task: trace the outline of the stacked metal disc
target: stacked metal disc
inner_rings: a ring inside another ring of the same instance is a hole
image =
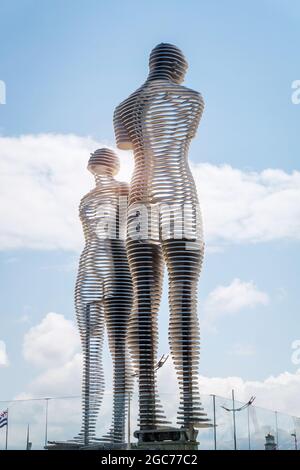
[[[111,150],[105,148],[98,150],[91,155],[88,166],[96,177],[96,187],[80,200],[80,216],[85,238],[85,246],[80,258],[79,268],[75,292],[75,304],[83,351],[82,428],[79,438],[86,445],[96,439],[96,422],[104,391],[104,382],[102,358],[103,338],[105,325],[107,329],[110,350],[113,363],[113,411],[112,426],[108,436],[112,442],[125,442],[125,419],[128,394],[132,389],[132,383],[126,346],[127,327],[132,304],[132,286],[124,239],[120,238],[119,198],[128,195],[128,184],[117,182],[113,177],[119,166],[117,155]]]
[[[145,83],[116,108],[114,118],[116,141],[119,148],[133,148],[135,165],[129,196],[129,237],[127,243],[128,256],[134,289],[134,305],[129,328],[129,345],[139,380],[139,416],[141,429],[156,427],[164,423],[156,391],[155,367],[157,347],[157,314],[160,303],[164,262],[167,266],[169,278],[169,297],[170,313],[169,340],[173,361],[176,367],[180,392],[180,406],[178,414],[178,423],[186,427],[202,425],[208,420],[201,406],[197,383],[199,355],[199,330],[197,312],[197,284],[203,257],[202,225],[196,189],[188,163],[188,151],[191,138],[195,135],[204,107],[203,99],[199,93],[180,85],[188,65],[181,51],[175,46],[163,43],[157,46],[150,55],[150,73]],[[143,227],[144,221],[139,220],[145,206],[149,208],[159,206],[159,215],[155,227]],[[138,222],[136,229],[132,228],[135,211]],[[152,236],[158,233],[158,239]]]
[[[88,162],[88,169],[93,165],[97,165],[102,166],[107,170],[107,172],[113,176],[117,174],[119,170],[120,166],[118,157],[114,151],[108,148],[103,148],[95,150],[95,152],[91,153],[90,158]]]
[[[149,76],[150,79],[158,79],[165,78],[167,73],[171,80],[175,83],[181,83],[184,76],[188,68],[188,64],[184,56],[180,50],[175,46],[171,44],[165,43],[161,43],[152,50],[150,55],[149,62],[149,67],[150,71]]]

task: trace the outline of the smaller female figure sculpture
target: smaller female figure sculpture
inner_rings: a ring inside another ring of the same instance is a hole
[[[126,353],[126,340],[127,328],[132,302],[132,286],[125,245],[125,235],[121,233],[120,214],[120,202],[128,197],[128,184],[115,181],[114,176],[119,170],[119,162],[117,155],[111,149],[103,148],[92,153],[88,163],[88,170],[95,176],[96,186],[82,198],[79,210],[85,238],[85,246],[80,258],[79,268],[75,292],[75,305],[83,352],[82,428],[77,440],[86,445],[99,440],[95,436],[96,422],[104,391],[104,381],[102,361],[103,338],[105,324],[108,332],[109,346],[113,362],[113,413],[111,430],[104,439],[113,442],[124,442],[125,426],[126,398],[132,387],[132,376],[129,372],[129,362]]]

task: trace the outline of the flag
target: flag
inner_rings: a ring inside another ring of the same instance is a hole
[[[3,426],[7,426],[8,422],[8,410],[6,410],[0,413],[0,428],[5,427]]]

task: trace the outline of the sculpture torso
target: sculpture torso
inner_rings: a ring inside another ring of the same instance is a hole
[[[112,274],[115,269],[115,261],[114,257],[116,252],[121,250],[125,260],[126,254],[124,240],[119,235],[119,197],[128,195],[128,184],[116,181],[113,177],[103,176],[97,178],[97,186],[82,198],[79,209],[79,213],[83,228],[85,240],[85,246],[80,258],[80,264],[78,276],[77,289],[80,289],[87,301],[101,300],[104,295],[113,295],[111,286]],[[102,228],[106,226],[106,220],[111,220],[113,229],[115,221],[115,237],[113,238],[104,235]]]
[[[114,121],[117,144],[122,148],[122,144],[130,143],[134,152],[135,168],[131,184],[129,203],[156,203],[160,202],[173,203],[198,203],[195,185],[188,164],[188,151],[190,140],[195,135],[204,106],[203,99],[199,93],[165,79],[149,80],[115,109]]]

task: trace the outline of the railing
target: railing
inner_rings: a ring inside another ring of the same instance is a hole
[[[202,395],[203,406],[211,421],[211,427],[199,430],[199,449],[234,450],[234,433],[236,437],[236,448],[245,450],[264,449],[267,434],[273,434],[278,450],[294,450],[298,445],[298,435],[300,438],[300,418],[269,410],[252,405],[240,411],[235,411],[235,427],[232,412],[225,410],[223,406],[230,410],[234,407],[231,399],[215,396]],[[18,400],[0,403],[0,411],[9,409],[7,449],[26,449],[27,441],[32,442],[32,449],[43,449],[46,441],[63,441],[71,439],[77,435],[81,426],[81,398],[77,396],[70,396],[66,397]],[[98,420],[97,431],[99,437],[104,436],[109,430],[110,426],[112,403],[112,393],[105,393]],[[169,420],[176,426],[176,418],[177,398],[174,394],[160,393],[161,401]],[[137,414],[137,393],[131,397],[130,410],[130,426],[126,422],[126,441],[128,441],[128,429],[130,429],[130,443],[137,442],[132,433],[136,430]],[[0,449],[6,449],[6,426],[0,429]],[[241,408],[243,403],[235,401],[235,409]]]

